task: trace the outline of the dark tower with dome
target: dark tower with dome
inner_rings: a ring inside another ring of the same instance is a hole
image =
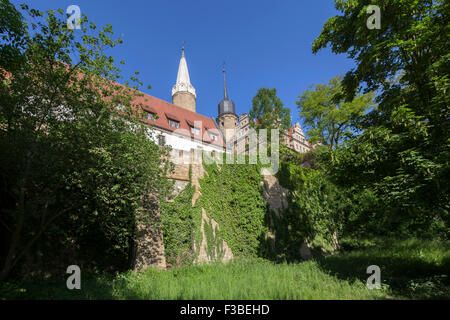
[[[235,112],[235,105],[233,101],[228,98],[226,83],[226,74],[225,69],[223,66],[224,84],[224,97],[222,101],[218,105],[218,116],[216,120],[219,127],[223,134],[227,143],[228,143],[235,134],[236,126],[237,128],[238,117]]]

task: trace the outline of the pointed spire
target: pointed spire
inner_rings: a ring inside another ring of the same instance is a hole
[[[195,89],[190,82],[190,80],[189,73],[185,56],[184,47],[185,43],[183,43],[182,48],[182,54],[180,59],[177,77],[176,83],[173,87],[172,92],[172,96],[178,92],[182,91],[191,93],[192,94],[196,97],[196,93]]]
[[[228,99],[227,93],[226,82],[226,75],[225,64],[225,60],[223,63],[223,68],[222,72],[223,70],[224,82],[224,99]]]
[[[226,84],[226,77],[225,62],[223,62],[223,67],[222,71],[224,76],[224,99],[219,103],[218,108],[218,113],[219,117],[223,114],[234,114],[235,116],[235,105],[233,101],[228,98],[228,96]]]
[[[189,85],[190,85],[190,79],[187,64],[185,57],[184,49],[184,45],[183,43],[182,51],[182,55],[180,59],[179,67],[177,77],[177,84],[179,83],[183,83]]]

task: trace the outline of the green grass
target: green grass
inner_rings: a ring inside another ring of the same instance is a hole
[[[82,290],[67,290],[65,284],[66,274],[60,279],[23,281],[19,283],[9,283],[0,287],[0,297],[10,299],[249,299],[376,299],[397,298],[401,299],[450,298],[448,275],[450,268],[450,247],[448,243],[413,240],[401,241],[385,240],[370,243],[362,248],[339,254],[294,264],[276,264],[265,261],[238,261],[226,264],[192,266],[162,271],[150,269],[143,273],[128,272],[116,275],[82,275]],[[373,264],[380,266],[381,270],[382,290],[370,290],[366,288],[366,267]]]
[[[412,239],[405,240],[385,239],[376,239],[358,243],[357,248],[343,254],[328,257],[319,260],[322,269],[341,279],[363,279],[367,276],[360,276],[368,265],[378,265],[381,270],[381,282],[389,286],[389,295],[403,299],[450,299],[450,242],[435,241]]]

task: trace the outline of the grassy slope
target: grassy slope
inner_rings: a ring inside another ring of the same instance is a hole
[[[450,269],[450,243],[427,242],[412,240],[398,242],[392,240],[375,243],[356,250],[315,260],[294,264],[275,264],[263,261],[237,262],[225,264],[185,267],[166,271],[150,270],[141,274],[130,272],[112,276],[89,277],[82,274],[82,289],[70,291],[65,286],[66,274],[59,280],[22,282],[18,284],[3,285],[0,290],[0,296],[11,299],[151,299],[368,299],[401,298],[450,298],[448,273]],[[381,267],[382,290],[369,290],[364,286],[367,278],[366,269],[372,263]]]

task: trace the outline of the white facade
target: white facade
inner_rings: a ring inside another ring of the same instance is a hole
[[[169,146],[173,149],[186,151],[190,151],[192,149],[202,149],[206,151],[224,151],[224,148],[218,145],[203,142],[203,141],[195,139],[189,136],[183,135],[183,130],[177,130],[181,133],[174,132],[170,132],[157,128],[149,128],[150,137],[149,138],[153,141],[158,144],[158,136],[165,136],[165,145]],[[206,132],[202,134],[207,134]]]

